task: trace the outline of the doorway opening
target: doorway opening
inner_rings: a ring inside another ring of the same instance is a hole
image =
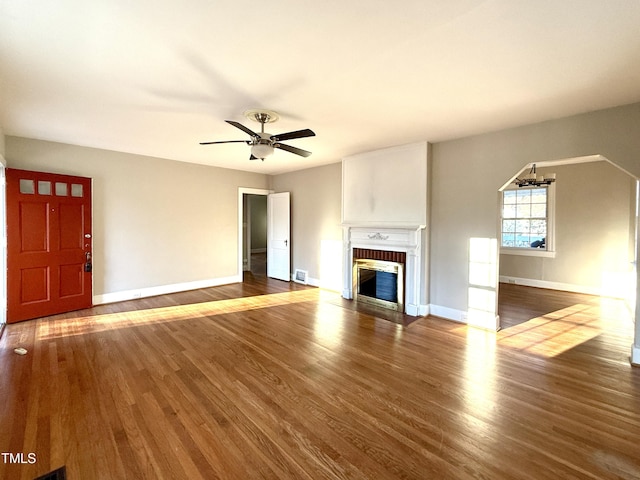
[[[270,190],[246,188],[239,188],[239,216],[238,220],[239,228],[238,237],[239,241],[238,250],[238,268],[239,276],[241,280],[247,272],[253,275],[266,276],[267,268],[267,200]]]
[[[266,276],[267,258],[267,195],[243,194],[243,237],[242,241],[243,245],[242,249],[243,253],[243,272],[249,272],[254,275]]]
[[[536,163],[540,170],[550,166],[558,176],[552,215],[555,226],[550,249],[528,248],[513,250],[499,248],[497,271],[499,281],[496,285],[496,311],[502,329],[513,327],[533,319],[523,313],[539,312],[541,317],[553,313],[538,311],[544,302],[534,299],[543,294],[548,307],[555,311],[568,307],[564,304],[588,303],[587,298],[615,299],[621,303],[631,319],[635,317],[637,271],[636,267],[638,218],[638,179],[601,155],[583,157]],[[527,165],[499,189],[499,212],[503,211],[503,193],[522,172],[526,172],[532,165]],[[507,222],[500,213],[498,220],[498,244],[502,245]]]
[[[252,254],[250,244],[250,235],[247,214],[249,206],[253,201],[257,205],[262,205],[262,200],[254,197],[262,197],[266,198],[266,263],[265,268],[267,277],[289,282],[292,278],[291,270],[290,213],[290,192],[274,193],[268,190],[244,188],[239,188],[238,211],[238,276],[241,282],[245,273],[251,269],[250,263]],[[265,215],[260,214],[254,222],[260,224]],[[258,254],[262,252],[252,252]]]

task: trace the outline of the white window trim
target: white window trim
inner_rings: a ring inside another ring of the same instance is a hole
[[[555,183],[551,183],[547,188],[547,224],[546,249],[523,248],[513,247],[503,247],[500,240],[500,254],[553,258],[556,256],[555,245]],[[500,215],[500,238],[502,235],[502,216],[504,197],[503,193],[507,190],[518,190],[513,188],[506,188],[501,192]]]

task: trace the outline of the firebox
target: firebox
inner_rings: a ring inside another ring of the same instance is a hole
[[[390,261],[369,259],[354,259],[353,268],[353,290],[355,300],[380,306],[402,312],[404,311],[404,275],[402,263]]]

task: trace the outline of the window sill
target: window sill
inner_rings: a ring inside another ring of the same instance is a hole
[[[557,252],[538,249],[514,248],[500,248],[500,254],[514,255],[527,256],[549,258],[555,258]]]

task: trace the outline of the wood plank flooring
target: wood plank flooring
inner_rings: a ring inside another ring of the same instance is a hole
[[[0,343],[0,452],[35,454],[34,464],[0,461],[0,479],[31,479],[66,464],[67,479],[640,479],[640,371],[628,363],[633,326],[623,305],[598,300],[595,305],[574,301],[496,334],[435,318],[422,318],[406,326],[376,316],[375,310],[362,311],[332,292],[247,275],[245,283],[108,305],[8,326]],[[24,357],[12,352],[19,345],[29,350]]]

